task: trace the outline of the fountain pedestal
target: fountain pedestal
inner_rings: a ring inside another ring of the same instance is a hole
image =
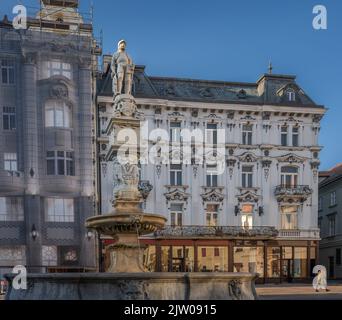
[[[118,212],[112,215],[99,216],[88,219],[86,224],[87,228],[94,229],[98,232],[103,235],[109,236],[115,240],[116,243],[106,248],[109,252],[111,261],[110,268],[105,271],[109,273],[116,273],[125,272],[131,273],[144,272],[146,271],[143,265],[143,260],[144,248],[140,245],[138,237],[141,235],[152,233],[161,228],[165,225],[166,218],[162,216],[149,214],[143,214],[138,210],[134,213],[122,213]]]

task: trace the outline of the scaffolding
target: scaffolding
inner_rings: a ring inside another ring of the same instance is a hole
[[[71,41],[79,48],[89,47],[90,53],[93,57],[93,71],[94,75],[99,74],[101,65],[98,61],[102,54],[103,38],[102,29],[97,37],[95,34],[93,26],[94,16],[94,8],[92,4],[88,12],[83,12],[79,10],[79,1],[75,0],[44,0],[45,4],[41,0],[37,0],[40,6],[25,6],[27,15],[27,27],[26,34],[30,34],[29,30],[36,35],[38,30],[41,43],[51,43],[57,41],[63,43],[63,41]],[[12,22],[8,19],[6,14],[4,14],[4,20],[0,21],[0,27],[12,28]],[[23,3],[18,0],[18,5]],[[89,46],[84,44],[89,42]]]

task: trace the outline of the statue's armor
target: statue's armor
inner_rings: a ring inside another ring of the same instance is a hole
[[[125,52],[120,52],[115,54],[114,59],[117,65],[120,66],[126,66],[130,64],[131,64],[131,60],[127,53]]]
[[[112,60],[113,84],[113,90],[115,95],[121,94],[123,93],[127,94],[131,94],[131,89],[133,78],[134,66],[130,57],[126,52],[117,52],[113,55]],[[122,92],[123,84],[125,87],[125,92]]]

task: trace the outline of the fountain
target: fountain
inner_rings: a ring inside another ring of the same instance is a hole
[[[160,215],[144,213],[141,207],[142,197],[138,187],[139,180],[138,165],[138,159],[137,155],[119,156],[119,143],[117,137],[120,130],[130,129],[138,136],[143,115],[138,112],[134,98],[131,94],[130,90],[132,83],[134,67],[131,59],[125,51],[126,41],[119,41],[119,51],[113,55],[112,64],[113,89],[114,95],[113,116],[108,125],[107,132],[111,139],[111,147],[107,158],[114,158],[114,176],[113,213],[89,218],[86,223],[86,228],[95,230],[101,235],[110,236],[116,243],[108,247],[111,263],[105,273],[87,274],[50,274],[28,275],[28,290],[15,291],[11,285],[6,299],[15,300],[21,299],[82,300],[94,299],[99,300],[251,300],[257,299],[254,284],[257,275],[246,273],[155,273],[147,272],[143,265],[144,248],[139,244],[139,237],[146,234],[150,234],[164,227],[167,219]],[[132,143],[130,150],[137,149],[137,143]],[[12,282],[13,276],[8,276],[8,280]]]

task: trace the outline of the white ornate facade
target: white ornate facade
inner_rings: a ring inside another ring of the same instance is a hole
[[[292,245],[290,241],[303,241],[297,244],[308,250],[307,262],[316,258],[317,242],[320,236],[317,224],[318,206],[318,173],[320,148],[318,141],[321,120],[326,111],[325,107],[316,105],[296,83],[293,76],[265,74],[255,83],[235,83],[150,77],[145,74],[144,67],[137,67],[134,77],[133,93],[139,109],[148,123],[149,134],[156,129],[162,129],[173,134],[173,139],[180,142],[181,152],[170,149],[170,158],[182,158],[182,144],[179,132],[183,129],[193,130],[198,129],[205,133],[207,142],[212,146],[220,141],[224,141],[224,147],[203,152],[207,159],[220,160],[224,165],[224,173],[216,175],[218,168],[197,159],[194,150],[190,162],[176,165],[162,163],[162,157],[156,159],[156,163],[141,164],[141,177],[145,211],[165,215],[171,227],[201,227],[233,227],[253,230],[259,227],[273,227],[277,231],[272,238],[280,245]],[[108,151],[105,131],[112,113],[112,99],[106,64],[101,88],[97,98],[98,108],[98,139],[101,174],[101,205],[103,215],[111,211],[113,173],[111,160],[103,158]],[[158,136],[149,139],[148,150],[158,145]],[[190,146],[197,150],[203,146],[195,142]],[[146,145],[140,148],[141,155],[147,149]],[[176,238],[171,231],[168,238]]]

